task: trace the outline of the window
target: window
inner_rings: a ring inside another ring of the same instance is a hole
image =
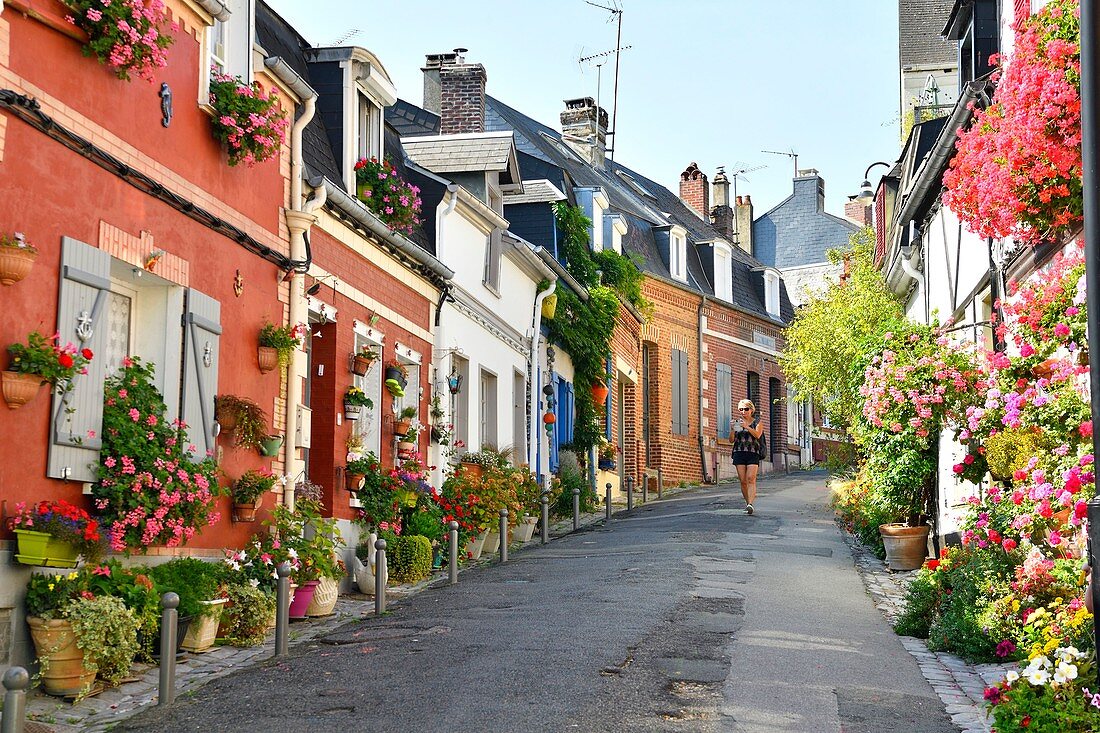
[[[768,449],[769,455],[781,452],[782,432],[782,403],[783,389],[780,380],[776,378],[770,378],[769,382],[768,403],[769,435],[769,444]]]
[[[611,214],[604,217],[604,242],[609,242],[613,250],[622,255],[622,238],[626,235],[628,228],[625,217],[620,214]]]
[[[228,32],[228,22],[215,19],[214,25],[208,28],[208,40],[209,48],[210,66],[215,67],[220,73],[225,73],[227,66],[226,60],[227,56]]]
[[[682,229],[674,228],[670,231],[669,248],[669,264],[670,274],[672,278],[685,282],[687,278],[686,255],[686,234]]]
[[[229,13],[222,19],[215,18],[212,25],[206,28],[203,51],[205,58],[201,69],[202,77],[199,90],[199,104],[207,104],[209,100],[209,74],[212,66],[220,73],[240,77],[247,83],[251,83],[254,39],[254,0],[222,0]]]
[[[714,243],[713,249],[714,289],[715,296],[729,302],[733,302],[732,285],[732,277],[731,254],[729,247],[719,243]]]
[[[404,389],[404,395],[400,400],[398,404],[398,409],[403,409],[407,407],[411,407],[417,409],[417,418],[423,423],[427,423],[426,416],[419,415],[420,401],[420,371],[421,367],[420,363],[406,358],[400,358],[399,361],[407,368],[407,383]]]
[[[497,431],[498,423],[497,407],[498,401],[498,388],[496,375],[482,368],[480,375],[479,384],[479,422],[480,442],[479,447],[486,445],[499,448]]]
[[[717,438],[724,440],[729,440],[732,415],[732,369],[730,365],[718,363],[716,367],[717,419]]]
[[[769,315],[778,318],[780,315],[780,277],[777,271],[768,269],[764,273],[765,306]]]
[[[643,343],[641,357],[642,366],[641,370],[642,420],[642,436],[645,447],[645,457],[647,464],[652,460],[650,435],[651,425],[651,403],[650,399],[651,381],[650,365],[651,355],[651,347],[649,343]]]
[[[609,208],[609,202],[601,187],[595,186],[591,187],[576,187],[575,192],[577,204],[589,219],[591,223],[588,230],[590,248],[594,251],[601,251],[604,246],[604,212]]]
[[[746,395],[747,399],[751,400],[756,407],[756,415],[760,416],[761,412],[760,391],[760,374],[751,371],[747,373],[747,385]]]
[[[786,405],[787,443],[801,445],[801,427],[802,413],[799,402],[793,388],[788,384],[786,388]]]
[[[685,351],[675,348],[671,349],[672,385],[671,403],[672,407],[672,434],[687,435],[689,430],[688,405],[688,384],[689,380],[688,367],[688,357]]]
[[[494,228],[487,237],[483,284],[499,297],[500,279],[500,272],[503,243],[503,230],[499,228]]]
[[[513,378],[513,459],[515,463],[525,462],[527,458],[527,396],[526,377],[520,372],[515,370]]]
[[[381,159],[383,155],[383,136],[382,109],[366,95],[359,92],[358,96],[357,145],[356,151],[358,158],[376,158]]]
[[[374,409],[363,410],[359,420],[354,423],[353,432],[361,438],[365,450],[380,455],[382,434],[380,422],[380,418],[383,402],[381,398],[382,378],[385,363],[383,347],[381,343],[357,332],[355,336],[355,348],[356,352],[365,347],[372,346],[380,356],[372,363],[365,376],[354,375],[353,380],[354,385],[361,388],[374,405]]]

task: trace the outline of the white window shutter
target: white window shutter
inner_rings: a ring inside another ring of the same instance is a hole
[[[214,398],[217,392],[221,326],[220,321],[220,302],[194,289],[188,289],[186,297],[183,318],[184,343],[182,387],[180,410],[181,419],[187,426],[188,443],[196,448],[190,455],[194,460],[199,461],[215,452],[214,421]]]
[[[87,364],[87,374],[74,376],[73,389],[62,398],[54,394],[51,419],[51,435],[46,476],[82,482],[96,481],[101,439],[103,404],[103,387],[107,366],[105,357],[108,334],[107,326],[111,257],[106,252],[68,237],[63,237],[57,328],[62,344],[70,342],[93,351],[93,359]]]

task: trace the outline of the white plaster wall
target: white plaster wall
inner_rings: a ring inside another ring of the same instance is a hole
[[[788,295],[792,303],[796,307],[806,304],[810,300],[811,294],[823,294],[830,284],[838,282],[843,269],[842,265],[826,262],[806,266],[785,269],[781,271],[782,278],[787,288]]]
[[[929,313],[938,314],[941,323],[945,322],[958,307],[966,305],[966,299],[990,269],[989,250],[987,240],[969,231],[947,207],[942,207],[925,231],[925,274],[929,298]],[[919,320],[924,320],[922,302]]]

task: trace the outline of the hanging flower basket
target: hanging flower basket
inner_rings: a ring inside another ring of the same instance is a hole
[[[210,84],[210,103],[214,110],[212,121],[214,136],[227,147],[229,158],[229,166],[234,166],[242,162],[249,166],[262,162],[277,156],[280,152],[288,125],[287,119],[280,107],[275,91],[266,92],[257,81],[247,84],[240,78],[213,72]]]
[[[592,385],[591,391],[594,403],[598,406],[602,406],[604,404],[609,393],[609,388],[603,383]]]
[[[265,374],[275,369],[279,362],[279,357],[278,350],[272,347],[259,346],[258,349],[258,364],[260,372]]]
[[[233,518],[235,522],[254,522],[256,517],[256,513],[261,501],[257,501],[242,503],[234,503],[234,509]]]
[[[344,405],[344,416],[346,420],[355,421],[359,419],[363,408],[362,406],[345,402]]]
[[[22,233],[16,233],[11,239],[6,235],[0,235],[0,285],[11,285],[25,278],[32,268],[38,253],[36,248],[24,240]]]
[[[366,376],[375,359],[365,357],[357,354],[353,356],[352,372],[358,376]]]
[[[27,403],[37,395],[44,381],[40,375],[8,371],[3,371],[0,375],[0,386],[4,398],[10,409],[15,409]]]

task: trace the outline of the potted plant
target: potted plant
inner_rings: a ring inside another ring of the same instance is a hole
[[[345,481],[347,490],[354,493],[360,489],[367,474],[376,468],[377,460],[373,453],[369,453],[364,456],[360,454],[355,454],[356,458],[349,458],[345,466]]]
[[[368,345],[362,347],[352,355],[352,369],[353,373],[359,376],[365,376],[368,372],[372,364],[377,360],[379,355],[376,349]]]
[[[598,449],[598,469],[606,471],[612,471],[616,469],[617,463],[618,445],[608,442],[603,442]]]
[[[276,326],[270,322],[265,322],[259,333],[259,339],[258,360],[261,373],[265,373],[274,369],[276,365],[285,368],[294,350],[298,348],[307,329],[303,324],[294,325]]]
[[[383,467],[378,457],[372,452],[368,452],[365,456],[349,462],[346,469],[348,473],[358,478],[354,492],[360,505],[357,521],[371,530],[377,530],[394,522],[397,516],[398,504],[396,492],[400,482],[396,470],[392,471]]]
[[[86,562],[95,563],[102,554],[103,548],[98,522],[83,509],[63,500],[53,501],[44,500],[30,508],[22,501],[15,505],[16,512],[10,523],[17,538],[16,561],[24,564],[57,567],[76,567],[78,556],[83,556]]]
[[[274,488],[276,477],[269,472],[249,469],[232,484],[232,492],[234,503],[234,520],[240,522],[250,522],[255,521],[255,514],[265,495]]]
[[[214,111],[211,119],[214,135],[229,151],[229,165],[234,166],[242,162],[250,166],[277,156],[284,141],[288,120],[279,105],[278,96],[274,89],[268,94],[256,80],[249,84],[240,78],[212,71],[209,87],[209,99]]]
[[[175,41],[168,27],[170,20],[163,4],[142,4],[137,8],[133,2],[104,3],[100,0],[67,0],[66,4],[69,11],[65,19],[86,33],[88,40],[83,49],[85,56],[93,55],[103,64],[109,67],[119,79],[129,80],[131,72],[148,81],[153,81],[155,72],[168,64],[166,49]]]
[[[284,438],[282,435],[267,435],[261,443],[259,449],[260,455],[266,457],[273,457],[277,456],[283,444]]]
[[[474,476],[482,476],[486,469],[500,466],[502,462],[502,457],[500,453],[488,446],[483,446],[482,450],[465,452],[460,456],[461,470]],[[507,459],[503,459],[503,464],[507,466]]]
[[[345,415],[345,419],[352,420],[358,420],[364,407],[369,410],[373,408],[373,402],[365,393],[362,389],[354,385],[348,387],[344,394],[343,401]]]
[[[72,379],[78,374],[84,373],[86,365],[93,357],[93,352],[86,348],[79,348],[70,342],[62,346],[57,335],[47,338],[36,331],[29,333],[26,344],[13,344],[8,347],[10,357],[8,370],[0,373],[0,382],[5,400],[13,410],[35,397],[41,384],[50,384],[61,393],[71,390]]]
[[[414,457],[418,449],[418,437],[421,426],[413,419],[407,432],[399,437],[397,445],[397,453],[400,458],[407,459]]]
[[[180,597],[180,603],[177,609],[179,615],[192,619],[181,647],[189,651],[202,652],[214,645],[222,609],[227,600],[220,596],[220,586],[224,579],[224,568],[218,563],[207,562],[196,558],[181,557],[151,568],[149,572],[161,593],[172,591]]]
[[[233,395],[216,395],[215,400],[215,418],[224,433],[233,435],[235,447],[244,447],[259,448],[268,435],[267,430],[267,416],[261,407],[249,399]]]
[[[284,505],[276,507],[272,513],[271,525],[280,548],[292,559],[293,577],[298,586],[289,610],[291,618],[304,619],[319,585],[325,584],[321,590],[325,602],[335,604],[335,597],[338,587],[335,580],[341,572],[341,567],[335,556],[335,549],[340,540],[340,535],[334,520],[321,517],[321,504],[314,500],[303,498],[296,501],[293,512]]]
[[[606,383],[610,376],[606,374],[601,374],[598,381],[594,382],[591,387],[592,400],[596,407],[604,406],[609,393],[609,388]]]
[[[395,360],[386,366],[384,374],[384,384],[392,396],[396,398],[400,398],[404,396],[404,389],[407,384],[407,367],[402,363]]]
[[[88,570],[58,576],[37,574],[30,576],[24,601],[31,633],[41,670],[40,675],[44,690],[51,695],[81,697],[89,692],[97,675],[110,684],[116,684],[128,674],[132,661],[138,650],[137,634],[138,624],[133,614],[118,597],[94,593],[90,588]]]
[[[410,235],[418,224],[421,207],[420,188],[403,180],[393,165],[387,160],[379,161],[376,157],[359,159],[354,166],[357,184],[356,194],[360,201],[391,229]]]
[[[226,628],[225,639],[227,643],[240,647],[256,646],[264,642],[268,628],[274,618],[276,610],[276,599],[273,594],[247,583],[229,583],[225,589],[227,601],[222,614],[223,624]]]
[[[412,423],[417,414],[417,408],[414,406],[406,406],[397,413],[394,420],[394,435],[401,436],[407,436],[412,427]]]
[[[32,268],[38,253],[37,249],[27,241],[22,232],[16,232],[10,237],[5,234],[0,234],[0,285],[11,285],[24,279]]]

